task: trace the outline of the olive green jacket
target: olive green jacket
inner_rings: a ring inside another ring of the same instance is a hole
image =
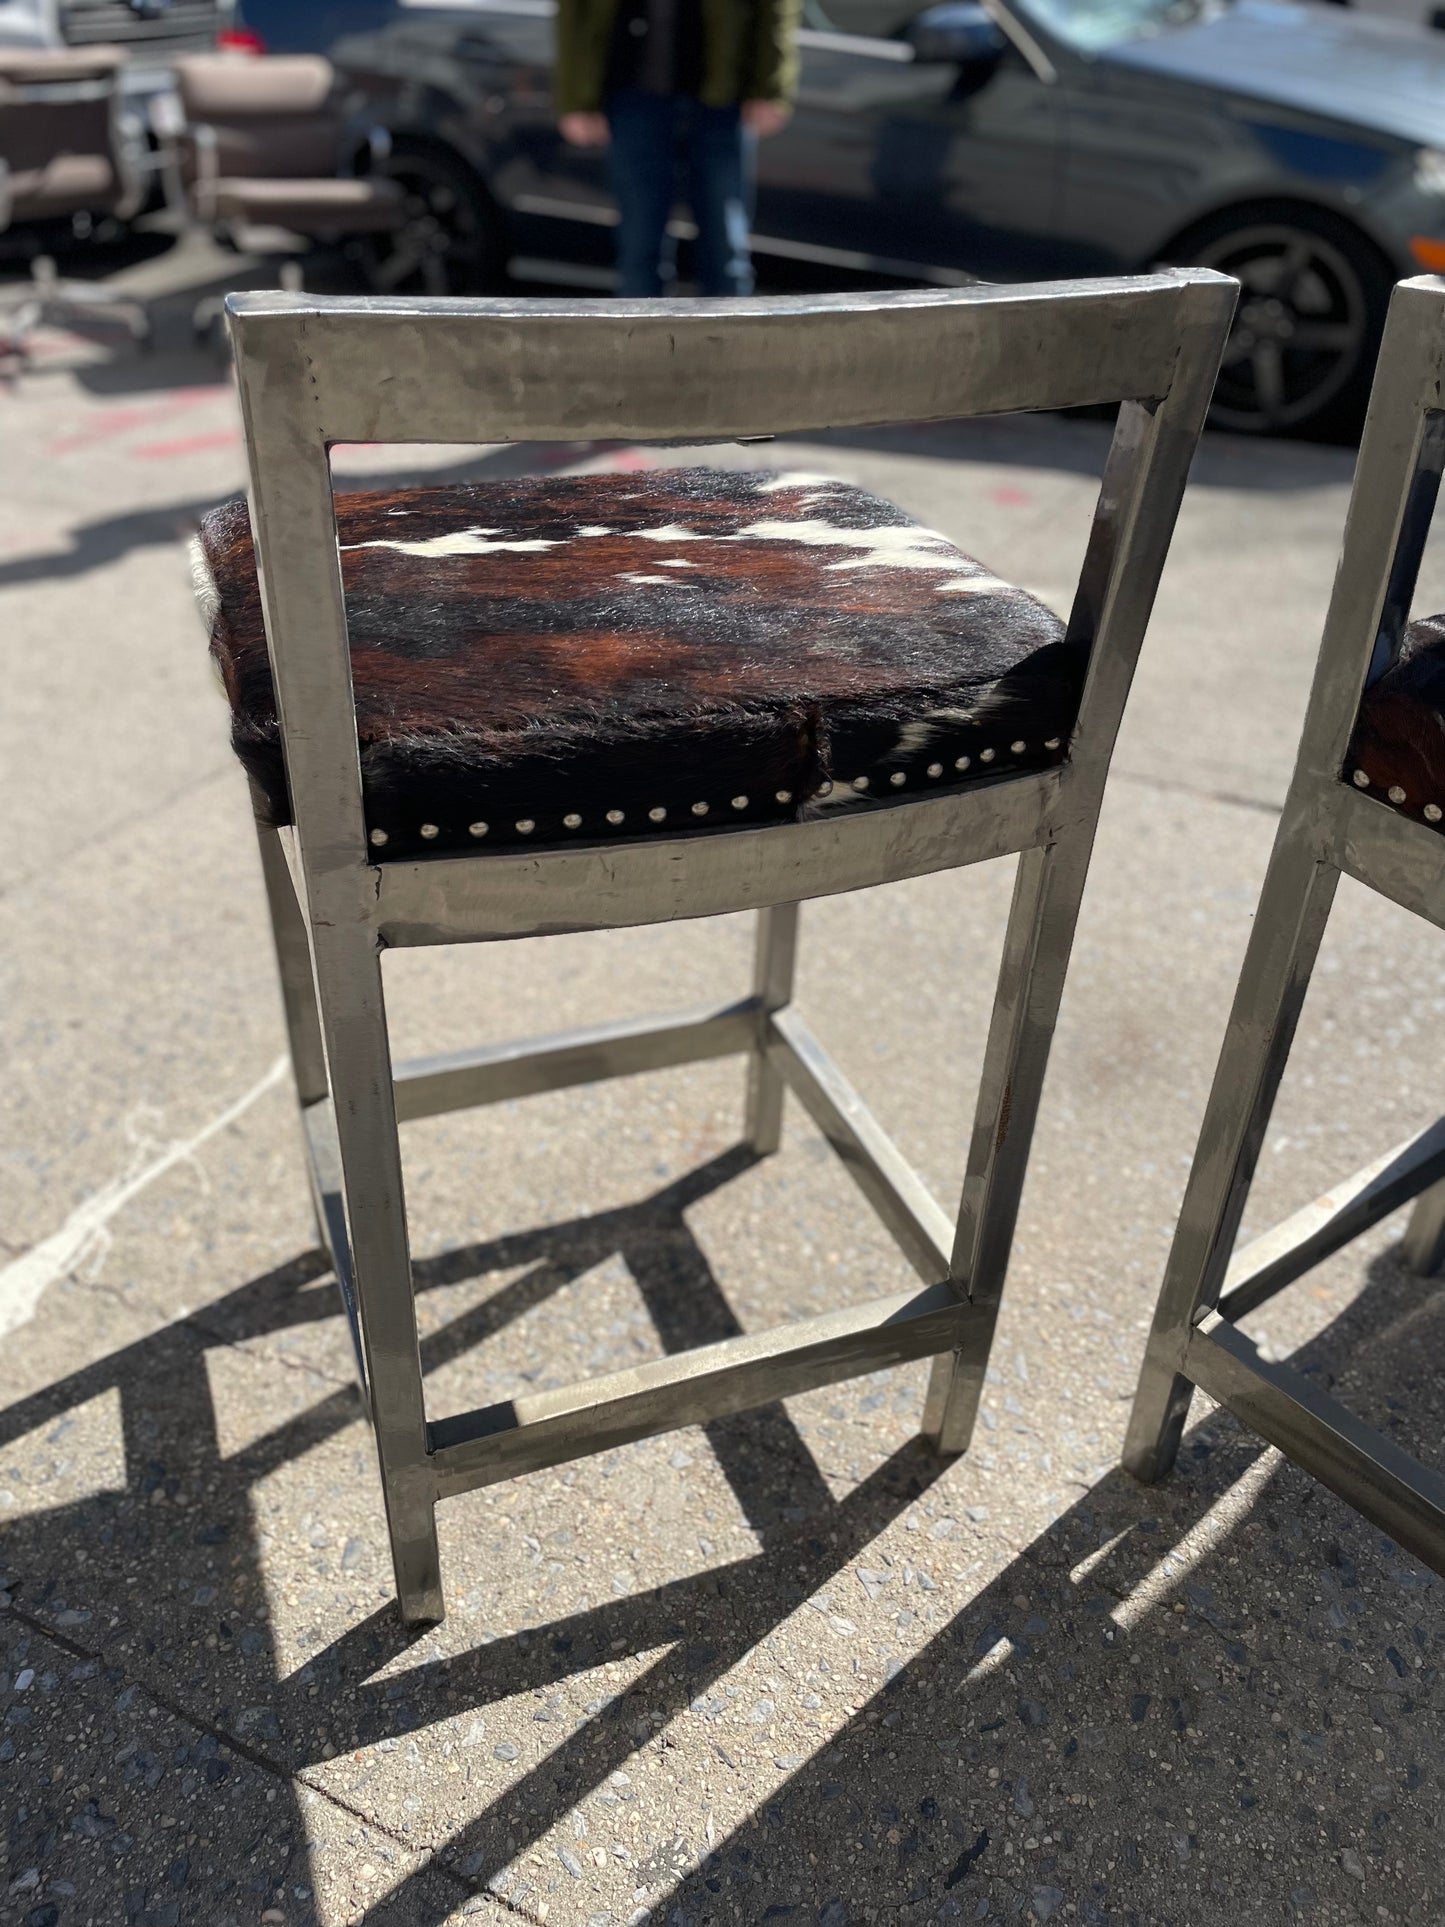
[[[796,32],[802,0],[702,0],[703,76],[699,97],[706,106],[726,106],[749,98],[790,102],[797,84]],[[557,114],[601,109],[619,0],[557,0],[554,102]]]

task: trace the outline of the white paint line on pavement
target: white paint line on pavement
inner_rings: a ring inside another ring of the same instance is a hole
[[[45,1291],[63,1276],[77,1269],[108,1243],[107,1225],[132,1199],[171,1169],[192,1157],[202,1144],[231,1124],[286,1075],[289,1062],[283,1054],[245,1093],[192,1136],[172,1141],[152,1160],[103,1186],[80,1204],[61,1228],[0,1271],[0,1337],[30,1321]]]

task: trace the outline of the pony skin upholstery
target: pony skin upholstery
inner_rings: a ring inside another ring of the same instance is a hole
[[[337,506],[368,833],[379,860],[454,849],[663,833],[785,820],[1061,761],[1077,708],[1087,651],[1066,643],[1057,616],[885,502],[842,482],[694,469],[533,479],[339,495]],[[277,825],[291,820],[246,504],[236,499],[207,515],[198,534],[197,587],[233,714],[233,743]]]
[[[1346,779],[1436,831],[1445,831],[1445,615],[1435,615],[1410,623],[1392,663],[1364,693],[1346,760]]]

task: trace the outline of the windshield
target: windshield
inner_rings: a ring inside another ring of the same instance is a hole
[[[1222,10],[1223,0],[1023,0],[1021,11],[1037,20],[1039,25],[1082,52],[1093,53],[1128,40],[1147,37]]]

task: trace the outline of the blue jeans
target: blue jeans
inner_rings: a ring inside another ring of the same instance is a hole
[[[703,295],[736,296],[751,294],[754,285],[749,243],[753,198],[754,139],[742,128],[738,106],[709,107],[686,95],[665,96],[626,89],[610,95],[604,104],[611,135],[610,158],[612,182],[620,216],[617,244],[618,294],[640,298],[670,292],[675,276],[675,244],[666,229],[673,202],[679,155],[683,162],[686,197],[698,230],[695,253],[698,284]]]

